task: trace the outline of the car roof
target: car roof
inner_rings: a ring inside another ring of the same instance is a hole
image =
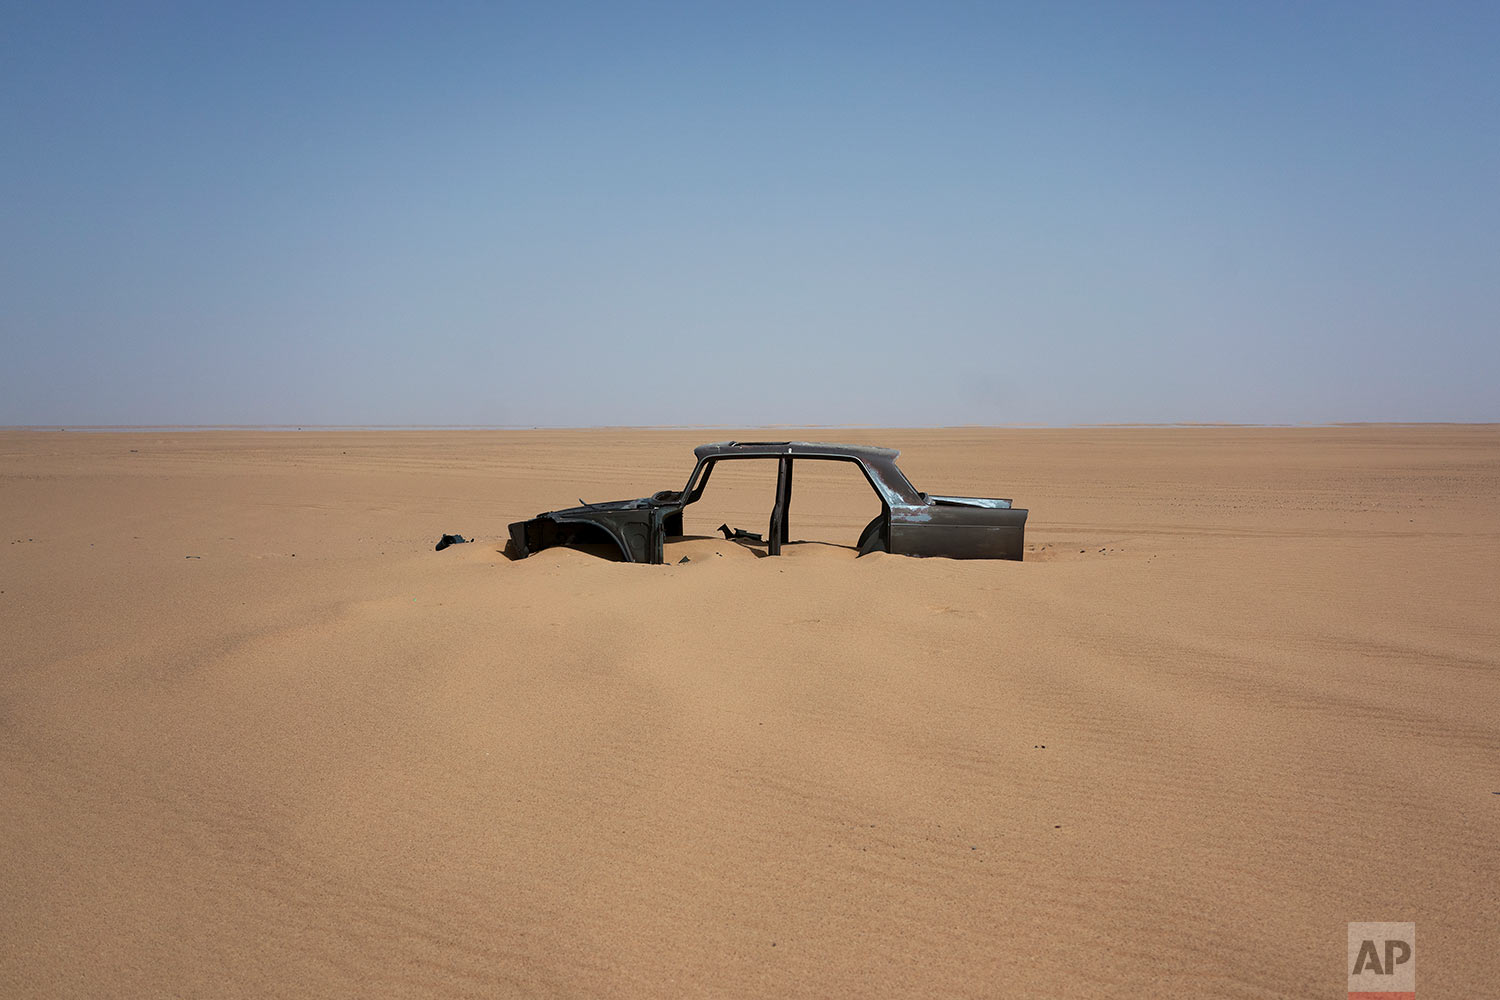
[[[860,459],[892,460],[899,454],[898,450],[873,446],[855,445],[825,442],[791,441],[752,441],[742,442],[733,440],[700,445],[693,450],[697,458],[741,456],[777,456],[784,455],[814,457],[838,457]]]

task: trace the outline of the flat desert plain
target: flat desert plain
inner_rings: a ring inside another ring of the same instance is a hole
[[[6,997],[889,996],[1343,997],[1348,921],[1415,921],[1422,997],[1500,996],[1500,427],[1364,427],[697,431],[0,433],[0,994]],[[777,559],[717,536],[719,523],[764,532],[771,503],[770,477],[718,475],[662,566],[628,565],[570,549],[506,559],[506,524],[545,510],[681,487],[698,442],[773,436],[888,444],[920,490],[1008,498],[1031,510],[1024,563],[857,557],[850,546],[878,505],[853,467],[799,468],[790,547]],[[445,531],[478,543],[433,551]]]

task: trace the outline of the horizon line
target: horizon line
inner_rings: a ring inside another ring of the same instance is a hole
[[[701,424],[253,424],[26,424],[0,426],[0,432],[54,433],[203,432],[262,432],[285,433],[309,432],[532,431],[657,431],[763,429],[788,430],[975,430],[1192,429],[1318,429],[1377,427],[1483,427],[1500,425],[1500,421],[1486,420],[1377,421],[1327,421],[1278,423],[1213,421],[1146,422],[1132,421],[1060,424],[1037,422],[926,424],[807,423],[794,424],[705,423]]]

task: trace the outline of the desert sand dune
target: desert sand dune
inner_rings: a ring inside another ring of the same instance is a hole
[[[506,524],[539,511],[681,487],[697,442],[766,434],[715,431],[0,433],[0,877],[0,994],[7,997],[288,996],[1342,996],[1347,921],[1416,921],[1424,997],[1490,995],[1500,971],[1500,427],[780,431],[775,435],[893,445],[921,490],[1011,498],[1031,510],[1025,563],[856,557],[849,547],[875,508],[854,481],[799,472],[791,544],[778,559],[716,536],[720,522],[764,532],[771,498],[750,479],[723,482],[657,568],[553,549],[513,563],[502,554]],[[451,530],[478,542],[431,550]]]

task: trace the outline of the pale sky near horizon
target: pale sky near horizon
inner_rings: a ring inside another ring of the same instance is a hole
[[[1500,8],[1486,3],[436,3],[84,4],[7,4],[0,49],[0,424],[930,425],[935,424],[1500,420]]]

